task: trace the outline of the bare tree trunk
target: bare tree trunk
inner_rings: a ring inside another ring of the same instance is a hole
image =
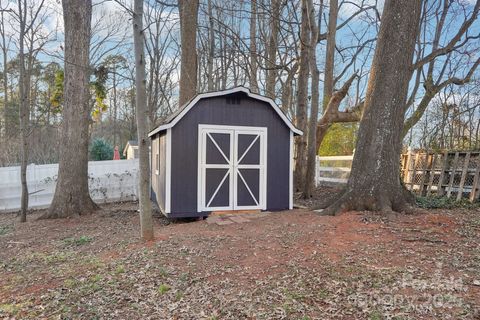
[[[315,11],[314,9],[312,0],[307,0],[309,16],[309,23],[311,35],[309,50],[309,61],[310,71],[312,75],[311,78],[311,97],[309,126],[308,133],[308,144],[307,164],[304,189],[303,192],[303,197],[306,199],[311,197],[315,181],[315,173],[317,149],[316,146],[316,131],[319,107],[319,71],[317,67],[316,54],[316,46],[319,33],[319,28],[316,23]]]
[[[300,39],[300,57],[298,83],[297,94],[297,127],[301,130],[305,132],[307,121],[306,117],[307,109],[308,82],[309,70],[309,60],[308,58],[309,52],[310,34],[308,22],[308,9],[307,0],[302,0],[302,17]],[[296,189],[298,190],[304,186],[305,167],[306,159],[306,141],[305,134],[301,136],[297,137],[296,146],[297,151],[295,169],[295,177]]]
[[[257,32],[256,28],[257,16],[257,0],[251,0],[251,5],[250,28],[250,76],[249,80],[251,92],[258,93],[258,85],[257,74],[258,70],[257,65],[257,51],[256,40]]]
[[[3,82],[4,104],[4,116],[3,114],[4,122],[4,129],[5,141],[11,134],[11,130],[9,121],[8,116],[9,105],[8,94],[8,74],[7,70],[8,56],[8,50],[6,38],[5,21],[4,16],[5,12],[3,9],[0,13],[0,30],[2,41],[3,65],[4,70],[3,71]]]
[[[60,138],[60,150],[58,178],[52,203],[48,211],[42,218],[60,218],[91,213],[98,208],[90,197],[88,185],[88,154],[90,113],[89,98],[89,78],[90,74],[89,55],[91,28],[92,4],[91,0],[62,0],[63,13],[65,29],[65,42],[64,91],[63,120]]]
[[[34,8],[27,0],[17,0],[18,10],[16,14],[16,19],[19,24],[19,36],[18,40],[19,50],[19,79],[18,83],[19,91],[19,113],[20,135],[20,149],[21,159],[20,163],[21,173],[21,184],[22,188],[20,218],[20,222],[26,222],[26,216],[28,208],[28,204],[29,198],[27,182],[27,167],[29,155],[29,143],[30,117],[31,89],[31,80],[33,67],[36,54],[34,51],[34,44],[36,39],[32,31],[39,14],[42,9],[44,4],[44,0],[38,2],[38,7]],[[30,38],[27,34],[27,30],[30,30]],[[26,41],[28,41],[28,45],[25,46]]]
[[[181,106],[194,97],[197,92],[197,65],[196,38],[199,0],[178,0],[180,16],[181,34],[181,69],[180,73],[179,106]]]
[[[149,154],[148,121],[148,111],[146,105],[147,101],[146,90],[146,76],[145,67],[144,44],[143,15],[143,0],[134,0],[133,24],[134,38],[135,60],[136,110],[137,128],[139,151],[139,195],[140,215],[141,235],[142,239],[148,241],[154,238],[152,215],[152,207],[150,199],[150,177]]]
[[[480,140],[480,134],[479,136],[480,130],[480,121],[477,121],[475,132],[475,146],[474,148],[475,150],[478,149]]]
[[[326,51],[325,62],[324,83],[323,92],[323,96],[322,111],[324,112],[328,104],[333,93],[334,88],[334,65],[335,57],[336,37],[336,33],[338,13],[338,0],[330,0],[329,5],[329,19],[328,26]]]
[[[266,95],[274,100],[275,94],[275,89],[277,74],[276,64],[278,41],[278,35],[280,24],[280,10],[281,0],[271,0],[270,27],[270,33],[267,56],[267,62]]]
[[[27,76],[25,65],[24,43],[25,41],[26,17],[26,1],[22,0],[18,0],[18,12],[20,28],[19,33],[19,85],[20,107],[20,124],[21,156],[20,170],[22,191],[21,195],[21,199],[20,222],[26,222],[26,216],[28,208],[28,190],[26,174],[27,173],[28,153],[28,127],[29,109],[28,92],[29,88],[27,84]]]
[[[338,13],[338,0],[331,0],[329,4],[329,14],[328,31],[326,36],[327,46],[326,44],[325,63],[324,81],[323,92],[322,111],[325,116],[325,114],[333,94],[334,86],[334,65],[335,57],[336,37],[336,33]],[[318,125],[316,129],[316,139],[315,143],[317,152],[319,151],[322,142],[332,123],[324,123],[327,119],[324,115],[322,118],[323,122]]]
[[[114,120],[113,127],[113,147],[117,146],[117,134],[118,129],[116,128],[118,127],[117,122],[118,104],[117,99],[117,93],[116,68],[115,63],[113,67],[112,78],[112,86],[113,110],[113,122]]]
[[[213,91],[213,68],[214,48],[215,44],[214,31],[214,23],[211,0],[208,0],[208,4],[209,24],[209,44],[208,46],[209,50],[207,62],[207,71],[208,83],[207,85],[208,91]]]
[[[401,151],[402,132],[404,117],[404,108],[407,98],[409,81],[412,73],[412,63],[415,41],[418,34],[421,8],[421,0],[399,1],[387,0],[383,11],[377,45],[373,59],[366,97],[364,114],[360,123],[357,146],[347,187],[341,197],[325,210],[324,214],[334,214],[338,212],[352,210],[371,210],[388,212],[408,210],[414,202],[413,196],[401,185],[400,176],[399,159]]]
[[[284,113],[288,113],[288,110],[290,110],[292,97],[292,88],[295,76],[297,72],[298,68],[298,63],[295,63],[289,71],[282,88],[281,106],[282,110]]]
[[[158,64],[156,57],[153,54],[150,58],[150,69],[148,82],[147,97],[147,109],[149,112],[149,117],[150,123],[152,126],[155,122],[156,104],[156,99],[155,94],[158,89],[157,87],[158,83],[156,79],[156,75]],[[152,50],[154,52],[156,51]]]

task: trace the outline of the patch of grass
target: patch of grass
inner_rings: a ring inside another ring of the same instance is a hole
[[[64,283],[65,287],[69,288],[73,288],[78,285],[78,281],[76,279],[70,278],[65,280],[64,279]]]
[[[166,293],[171,289],[169,285],[163,284],[162,284],[158,287],[157,291],[162,295]]]
[[[105,264],[100,258],[95,256],[88,255],[81,259],[81,260],[84,265],[88,265],[90,269],[96,269],[101,268],[105,266]]]
[[[467,199],[463,198],[457,201],[456,198],[452,197],[451,198],[434,196],[416,196],[416,202],[417,206],[426,209],[452,209],[457,208],[472,209],[480,207],[480,202],[471,202]]]
[[[121,274],[125,273],[125,269],[123,265],[120,265],[116,267],[115,272],[117,274]]]
[[[70,259],[72,257],[72,253],[70,252],[55,252],[55,251],[49,254],[41,252],[37,252],[27,255],[24,260],[18,261],[22,264],[36,262],[47,264],[63,263]]]
[[[293,311],[293,309],[290,302],[285,302],[282,306],[282,308],[288,317]]]
[[[305,295],[299,292],[293,291],[288,289],[284,289],[284,293],[286,294],[288,298],[295,300],[300,301],[304,300],[306,298]]]
[[[4,312],[11,315],[15,315],[19,312],[22,307],[22,304],[0,304],[0,311]]]
[[[100,283],[103,279],[101,275],[95,274],[97,275],[93,275],[86,279],[83,283],[81,282],[78,283],[80,292],[83,294],[90,294],[94,292],[98,291],[103,287]]]
[[[96,283],[102,280],[102,276],[98,274],[94,275],[89,278],[89,280],[91,283]]]
[[[369,316],[369,320],[382,320],[384,319],[382,313],[376,310],[374,311],[372,311]]]
[[[169,274],[166,268],[162,267],[159,267],[158,271],[160,276],[164,277],[168,277]]]
[[[183,273],[179,276],[179,280],[184,282],[189,280],[189,274],[187,273]]]
[[[321,289],[318,293],[318,298],[324,300],[322,299],[327,299],[325,298],[329,297],[330,294],[329,293],[326,289]]]
[[[175,295],[175,300],[178,301],[182,299],[184,295],[182,291],[177,291]]]
[[[0,228],[0,236],[3,235],[5,235],[9,233],[14,231],[14,224],[8,224],[6,225],[1,225]]]
[[[13,226],[11,225],[2,225],[4,226],[0,226],[0,236],[5,235],[11,232],[12,230],[13,232]]]
[[[81,246],[89,243],[93,241],[93,238],[88,236],[81,236],[78,238],[73,238],[75,237],[69,238],[67,238],[63,239],[64,244],[67,246]]]
[[[70,314],[72,312],[72,308],[71,307],[66,305],[62,305],[61,308],[63,314]],[[69,318],[64,318],[67,319]]]

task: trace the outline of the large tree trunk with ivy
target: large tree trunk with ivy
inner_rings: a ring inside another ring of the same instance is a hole
[[[65,29],[65,52],[64,57],[65,61],[64,72],[64,102],[62,114],[63,120],[60,138],[60,153],[58,177],[53,201],[48,211],[42,218],[60,218],[91,213],[98,208],[90,197],[88,185],[88,154],[90,113],[89,100],[89,77],[90,73],[89,58],[92,6],[91,0],[62,0],[63,13]]]
[[[146,87],[146,78],[144,48],[143,9],[143,0],[134,0],[133,22],[135,62],[136,108],[137,131],[139,146],[139,196],[140,216],[141,236],[143,240],[152,240],[154,237],[152,215],[152,207],[150,199],[150,175],[149,152],[149,139],[147,135],[148,131],[148,115]]]
[[[418,34],[421,8],[421,0],[398,1],[392,0],[387,0],[384,7],[378,39],[370,74],[363,115],[359,128],[358,139],[350,177],[346,189],[340,198],[325,210],[324,214],[334,214],[342,211],[355,210],[369,210],[389,212],[394,211],[404,211],[411,208],[413,197],[402,185],[400,179],[399,157],[401,152],[402,132],[404,120],[404,106],[406,102],[409,82],[412,70],[412,63],[415,41]]]

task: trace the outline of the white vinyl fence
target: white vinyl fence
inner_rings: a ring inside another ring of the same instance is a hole
[[[138,174],[138,159],[125,160],[91,161],[88,164],[90,194],[97,203],[129,200],[133,200],[137,199]],[[27,181],[29,192],[29,208],[44,208],[49,206],[53,198],[58,172],[58,164],[38,165],[32,164],[27,167]],[[20,209],[21,190],[20,171],[20,167],[2,167],[0,170],[0,211],[14,211]]]
[[[316,163],[316,172],[315,181],[317,186],[324,184],[336,184],[340,183],[342,184],[347,183],[351,168],[352,161],[353,159],[353,155],[348,155],[346,156],[317,156]]]

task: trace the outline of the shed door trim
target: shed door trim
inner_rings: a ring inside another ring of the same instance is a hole
[[[257,209],[266,210],[266,182],[267,160],[266,156],[267,144],[267,127],[261,127],[211,125],[199,124],[198,129],[198,163],[197,208],[198,212],[207,211],[232,210],[246,210]],[[220,146],[216,139],[223,140],[223,146]],[[213,181],[207,187],[207,180],[211,180],[214,175]],[[228,201],[227,198],[227,187],[228,189]],[[215,198],[218,202],[213,203]]]
[[[289,209],[292,210],[293,208],[293,185],[294,157],[294,136],[292,131],[290,131],[289,144],[290,144],[289,149]]]
[[[172,156],[171,147],[172,135],[171,128],[169,128],[166,132],[166,155],[165,164],[166,168],[165,177],[165,213],[168,213],[167,214],[171,212],[171,162]]]

